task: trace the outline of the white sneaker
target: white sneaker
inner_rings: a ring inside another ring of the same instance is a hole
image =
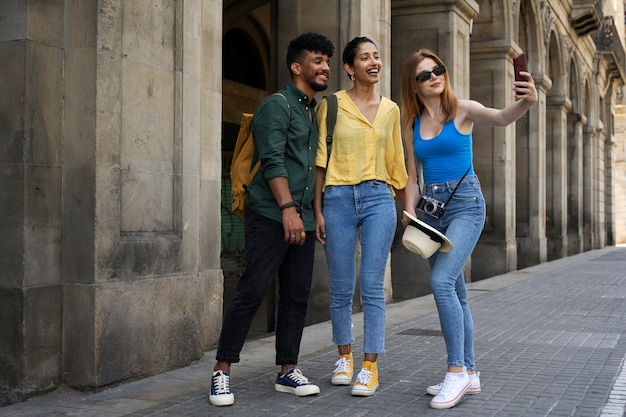
[[[470,376],[471,384],[469,390],[465,393],[469,395],[481,393],[480,376],[480,372],[476,372],[475,376]],[[438,384],[429,386],[426,389],[427,394],[435,396],[440,392],[443,382]]]
[[[445,409],[454,407],[463,397],[465,393],[469,390],[471,383],[469,376],[466,372],[460,373],[455,373],[447,372],[439,393],[431,400],[430,405],[431,408],[440,409]]]

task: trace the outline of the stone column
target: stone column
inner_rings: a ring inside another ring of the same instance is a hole
[[[598,164],[597,175],[595,186],[597,190],[597,202],[598,210],[595,215],[595,226],[594,230],[595,236],[595,240],[594,249],[599,249],[604,248],[607,244],[607,221],[610,217],[610,213],[611,208],[609,202],[610,187],[609,189],[610,180],[606,177],[607,171],[608,173],[605,149],[606,140],[606,131],[597,133],[596,139],[597,153],[598,157],[597,160]]]
[[[596,158],[595,135],[595,129],[588,124],[583,127],[583,144],[582,167],[583,179],[582,177],[583,193],[582,209],[583,211],[582,224],[583,246],[583,251],[588,251],[594,248],[595,240],[594,231],[595,227],[595,219],[597,211],[597,205],[595,199],[596,194],[594,191],[597,172],[595,168],[597,164]]]
[[[548,96],[548,101],[546,113],[546,130],[549,134],[546,138],[546,225],[548,260],[560,259],[567,256],[567,168],[568,164],[567,155],[567,113],[571,107],[571,102],[564,96]]]
[[[0,305],[0,407],[57,386],[61,380],[62,344],[61,233],[62,180],[63,90],[64,81],[63,66],[64,9],[63,2],[42,2],[2,1],[0,16],[0,184]]]
[[[589,249],[585,245],[585,250],[597,249],[604,247],[606,244],[606,229],[605,225],[607,210],[605,198],[605,192],[606,188],[605,179],[605,152],[604,147],[606,131],[603,127],[599,126],[590,132],[590,156],[589,154],[591,172],[590,173],[590,204],[584,208],[590,212],[584,216],[589,220],[590,238]],[[610,96],[610,91],[607,96]]]
[[[568,233],[568,255],[573,255],[582,252],[583,248],[583,235],[582,231],[583,209],[583,127],[586,122],[584,115],[573,113],[568,113],[568,143],[567,147],[568,157],[568,219],[567,223]]]
[[[475,82],[470,80],[470,57],[469,53],[472,19],[477,16],[479,9],[477,2],[470,0],[397,0],[392,2],[393,67],[399,72],[405,59],[412,53],[422,48],[430,49],[443,59],[450,75],[450,79],[455,93],[458,97],[468,97],[470,93],[469,88]],[[395,101],[400,102],[401,80],[399,74],[392,79],[392,94]]]
[[[401,105],[401,79],[400,74],[403,63],[409,55],[424,47],[438,54],[446,64],[455,93],[460,97],[469,97],[470,75],[468,69],[470,65],[469,46],[472,19],[478,14],[479,8],[474,0],[453,0],[445,1],[423,0],[413,0],[409,1],[391,1],[392,25],[392,65],[394,72],[391,82],[392,99]],[[429,284],[430,268],[427,261],[408,251],[400,244],[403,228],[399,226],[392,259],[394,287],[396,297],[402,299],[411,298],[430,292]],[[471,259],[464,268],[465,277],[468,282],[473,279],[472,263]]]
[[[474,131],[474,167],[479,177],[487,206],[487,215],[483,232],[473,255],[474,275],[477,279],[489,277],[517,269],[517,243],[515,235],[516,191],[515,181],[517,168],[515,158],[515,123],[505,127],[489,127],[475,126]],[[472,50],[472,81],[471,97],[489,107],[502,108],[514,100],[512,91],[508,87],[512,81],[512,57],[516,54],[507,44],[496,50],[477,48]]]
[[[321,33],[329,38],[335,46],[335,54],[331,60],[331,74],[328,91],[317,93],[318,100],[324,95],[342,89],[348,89],[352,84],[343,69],[342,56],[343,49],[349,40],[357,36],[366,36],[372,39],[377,45],[384,65],[378,87],[380,94],[390,98],[391,66],[391,9],[390,0],[351,0],[347,1],[333,0],[278,0],[278,13],[276,25],[278,82],[277,88],[281,88],[290,78],[284,61],[287,44],[290,40],[302,33],[310,31]]]
[[[546,167],[545,163],[546,149],[545,137],[546,133],[545,125],[546,121],[545,115],[546,93],[552,83],[541,74],[533,73],[539,99],[537,103],[521,118],[515,123],[517,148],[516,153],[516,183],[518,188],[517,202],[516,226],[518,261],[517,269],[520,269],[545,262],[547,257],[545,222],[546,203],[545,196]]]
[[[302,33],[310,31],[321,33],[329,38],[335,46],[335,54],[331,60],[331,75],[328,89],[317,94],[318,101],[326,94],[351,87],[351,83],[343,68],[342,53],[346,43],[356,36],[366,36],[376,42],[384,65],[377,91],[386,97],[390,95],[391,66],[390,5],[389,0],[380,1],[376,0],[329,1],[319,0],[278,0],[276,34],[277,43],[276,54],[278,73],[277,88],[282,88],[289,79],[289,74],[284,63],[286,48],[290,40]],[[308,321],[315,321],[328,316],[329,293],[328,282],[328,271],[323,246],[317,244],[311,297],[309,301]],[[385,297],[388,302],[392,302],[391,268],[388,260],[385,278]],[[354,311],[360,311],[360,297],[357,290],[354,301]],[[357,252],[357,274],[361,255]]]
[[[613,208],[613,217],[615,224],[615,228],[613,240],[610,244],[622,244],[626,243],[626,106],[621,105],[615,107],[615,129],[614,142],[607,143],[607,147],[612,147],[613,151],[613,192],[612,196]]]
[[[63,334],[64,379],[70,386],[93,387],[153,374],[190,363],[215,344],[221,323],[223,280],[219,262],[220,246],[219,214],[220,170],[221,72],[218,58],[221,54],[221,3],[163,0],[154,2],[112,0],[100,2],[67,2],[66,110],[65,115],[63,195],[63,277],[64,281]]]

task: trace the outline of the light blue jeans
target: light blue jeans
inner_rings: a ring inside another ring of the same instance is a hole
[[[346,345],[354,342],[352,331],[352,303],[356,282],[356,256],[357,240],[360,231],[361,259],[359,272],[361,298],[364,315],[364,340],[363,353],[384,354],[385,318],[384,281],[386,265],[396,228],[397,217],[395,204],[389,185],[383,181],[373,180],[354,185],[342,186],[327,186],[323,196],[323,212],[326,228],[326,238],[325,251],[329,268],[330,286],[330,308],[334,345]]]
[[[445,234],[454,247],[449,253],[437,252],[428,260],[432,270],[430,285],[433,292],[446,345],[448,366],[466,366],[468,370],[475,370],[474,339],[474,326],[468,303],[463,268],[477,243],[483,229],[485,218],[485,204],[477,175],[468,175],[463,180],[446,207],[444,214],[439,220],[425,213],[422,218],[428,224]],[[441,183],[426,184],[424,194],[445,203],[460,180],[455,180]]]

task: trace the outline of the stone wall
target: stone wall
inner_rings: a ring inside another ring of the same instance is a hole
[[[62,192],[63,83],[64,6],[62,1],[40,2],[16,2],[2,1],[0,5],[0,117],[0,220],[0,339],[0,405],[23,399],[30,390],[42,391],[57,387],[61,380],[62,291],[61,256],[62,226],[61,222]]]
[[[96,387],[160,372],[190,363],[216,344],[222,313],[223,280],[219,258],[219,204],[220,176],[221,72],[213,57],[221,55],[221,4],[213,2],[141,1],[56,1],[44,2],[1,2],[0,29],[1,82],[0,114],[3,136],[0,147],[0,169],[3,175],[0,205],[2,239],[0,255],[0,290],[2,326],[0,332],[0,403],[12,402],[65,383],[73,387]]]

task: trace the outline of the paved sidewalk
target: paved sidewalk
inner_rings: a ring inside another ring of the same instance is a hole
[[[273,391],[275,375],[273,337],[254,340],[245,345],[241,362],[232,367],[232,388],[237,402],[231,407],[213,407],[208,402],[209,378],[216,352],[208,352],[198,364],[96,393],[57,392],[22,403],[0,408],[0,416],[214,416],[231,417],[284,416],[393,417],[416,416],[541,416],[626,417],[626,247],[608,247],[469,284],[469,290],[476,331],[477,368],[481,373],[482,394],[465,397],[457,407],[447,410],[429,409],[430,396],[425,394],[425,386],[442,381],[446,365],[445,348],[432,295],[389,305],[387,312],[386,353],[379,357],[380,388],[373,397],[351,397],[349,387],[334,387],[329,381],[336,357],[336,348],[331,345],[329,322],[306,327],[301,352],[301,367],[305,375],[321,387],[321,395],[301,398]],[[356,340],[354,352],[360,351],[362,344],[362,314],[356,314],[354,322]],[[356,366],[360,365],[361,355],[355,355]]]

